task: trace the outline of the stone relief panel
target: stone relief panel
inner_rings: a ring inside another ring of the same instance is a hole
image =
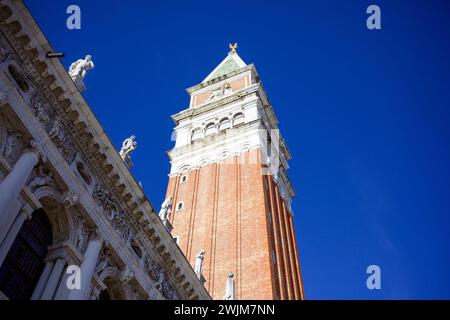
[[[56,184],[54,176],[52,171],[45,167],[44,163],[39,163],[35,168],[27,184],[28,188],[33,192],[37,190],[39,188],[45,186],[56,188]]]
[[[31,96],[29,101],[30,105],[31,108],[36,118],[40,121],[46,132],[50,132],[49,131],[50,126],[52,126],[52,115],[54,119],[54,117],[52,114],[51,109],[47,104],[46,105],[39,95],[37,91],[35,91]]]
[[[118,269],[117,267],[112,260],[111,257],[110,249],[108,247],[104,246],[101,251],[100,254],[97,264],[94,271],[97,276],[102,279],[106,277],[107,275],[111,274],[111,270],[107,270],[106,274],[103,274],[105,270],[109,268],[113,268],[114,272],[115,273],[116,273]]]
[[[79,252],[84,252],[87,246],[88,241],[91,228],[83,214],[82,214],[74,207],[69,209],[72,222],[74,226],[74,231],[71,236],[71,242]]]
[[[178,300],[180,299],[177,293],[173,287],[170,283],[170,282],[165,279],[163,280],[161,284],[161,288],[160,291],[163,297],[168,300]]]
[[[71,137],[67,124],[63,118],[63,117],[56,113],[45,100],[40,92],[34,91],[29,100],[29,104],[35,116],[41,123],[44,129],[60,151],[65,160],[70,164],[72,163],[77,153],[77,149]]]
[[[95,201],[99,207],[103,209],[104,214],[108,217],[108,220],[112,221],[118,211],[118,205],[113,199],[111,195],[106,190],[103,186],[98,183],[95,186],[92,196]]]
[[[123,266],[122,262],[118,263],[116,256],[112,248],[105,246],[101,252],[94,272],[100,287],[107,291],[111,299],[116,299],[139,300],[145,299],[145,296],[141,293],[142,289],[136,279],[134,273],[128,266],[120,267],[119,264]],[[99,295],[99,290],[94,288],[90,299],[98,299]]]
[[[131,227],[127,220],[126,220],[124,212],[121,211],[117,202],[113,198],[109,192],[101,185],[98,182],[95,186],[93,193],[93,198],[100,208],[102,208],[105,216],[111,223],[113,227],[119,234],[122,240],[126,243],[128,242],[131,230]]]
[[[18,130],[13,128],[8,122],[4,121],[3,123],[4,127],[3,127],[1,140],[2,142],[2,155],[5,160],[12,166],[13,166],[20,156],[22,152],[25,148],[26,144],[25,136]]]
[[[149,256],[146,256],[144,262],[144,267],[146,271],[149,275],[152,280],[156,283],[157,288],[165,299],[172,300],[176,300],[180,299],[178,294],[169,282],[163,268],[162,269],[161,265]]]

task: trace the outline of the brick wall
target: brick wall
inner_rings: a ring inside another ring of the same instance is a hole
[[[271,177],[261,175],[260,150],[252,150],[218,163],[209,164],[186,173],[188,181],[180,184],[180,176],[170,176],[166,197],[173,195],[173,211],[171,217],[173,228],[172,234],[179,237],[179,245],[192,265],[195,264],[196,254],[202,249],[206,251],[203,274],[206,280],[205,286],[214,299],[222,299],[225,293],[225,285],[229,272],[233,272],[235,276],[237,299],[299,299],[303,297],[299,263],[294,230],[292,224],[292,216],[288,211],[276,185]],[[185,203],[182,210],[176,211],[176,205],[181,201]]]

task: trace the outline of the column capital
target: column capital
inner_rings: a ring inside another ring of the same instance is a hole
[[[24,149],[23,154],[28,153],[33,153],[37,155],[38,159],[41,159],[43,163],[44,162],[47,162],[47,157],[45,156],[37,142],[35,140],[31,140],[30,143],[30,145],[26,148]]]
[[[34,210],[30,205],[26,203],[21,208],[19,214],[23,215],[25,219],[31,219],[32,215],[34,211]]]
[[[65,262],[65,264],[70,264],[71,260],[71,259],[64,254],[60,252],[53,252],[55,253],[51,253],[46,257],[45,261],[48,262],[55,262],[59,260],[61,260]]]
[[[99,232],[99,228],[95,226],[92,226],[90,230],[89,241],[98,241],[103,245],[105,242],[106,241],[104,236]]]
[[[58,243],[54,245],[51,245],[48,250],[49,250],[46,260],[51,261],[55,261],[59,259],[60,259],[64,260],[66,264],[77,264],[81,261],[81,257],[76,254],[70,244],[71,243],[67,241],[63,243]]]
[[[119,278],[121,282],[126,283],[131,282],[136,276],[134,272],[128,267],[130,266],[126,266],[121,272]]]
[[[79,202],[79,197],[80,196],[71,190],[67,190],[62,196],[62,201],[65,208],[69,208],[73,206]]]

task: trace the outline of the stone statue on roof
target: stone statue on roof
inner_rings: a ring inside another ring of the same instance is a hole
[[[206,251],[202,250],[196,254],[196,260],[194,270],[196,274],[199,279],[202,279],[203,267],[204,255],[205,257],[205,252]]]
[[[137,142],[134,140],[137,138],[133,135],[123,141],[121,150],[120,150],[119,154],[123,160],[125,160],[130,157],[130,154],[135,150],[137,146]]]
[[[171,212],[171,203],[172,197],[169,197],[162,203],[160,212],[159,213],[159,217],[165,226],[169,219]]]
[[[79,59],[71,64],[68,72],[72,79],[78,79],[76,78],[83,80],[85,77],[88,71],[94,68],[94,64],[90,55],[86,55],[85,59]]]

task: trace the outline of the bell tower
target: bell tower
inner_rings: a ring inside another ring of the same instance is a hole
[[[238,299],[303,299],[303,289],[291,205],[291,200],[295,194],[287,173],[290,154],[284,141],[278,131],[277,119],[253,64],[247,65],[237,54],[236,45],[230,45],[230,51],[224,60],[199,84],[187,89],[190,96],[190,103],[188,108],[172,116],[175,126],[176,141],[173,149],[168,152],[171,167],[166,197],[171,204],[170,215],[165,215],[169,229],[212,297],[218,299],[234,297]],[[234,288],[231,293],[225,288]]]

